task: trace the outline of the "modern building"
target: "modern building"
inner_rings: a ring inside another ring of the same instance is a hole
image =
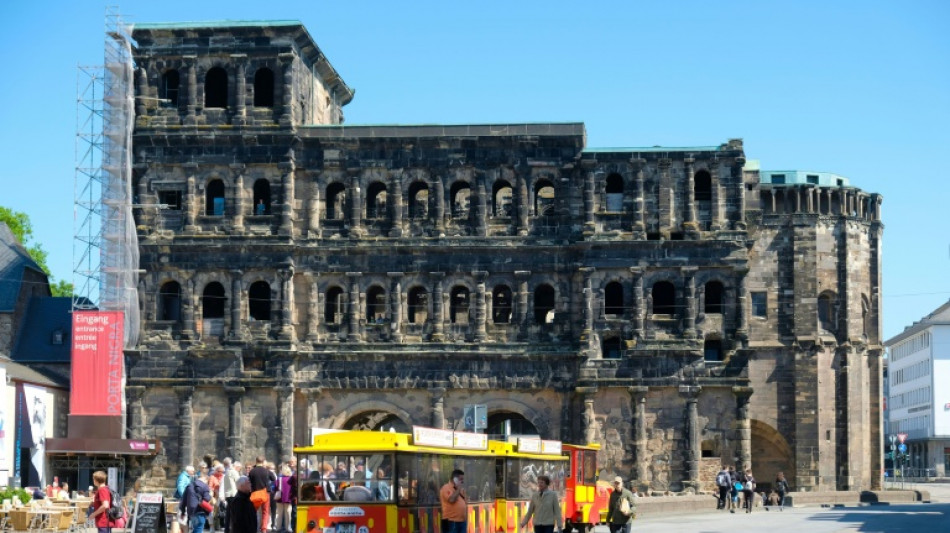
[[[944,304],[885,343],[889,354],[889,394],[887,398],[889,425],[892,434],[905,433],[909,465],[912,470],[919,470],[921,474],[942,477],[950,476],[950,301]]]
[[[145,485],[170,486],[179,469],[205,455],[285,458],[317,428],[407,429],[413,425],[463,429],[470,406],[485,406],[490,434],[532,433],[569,442],[600,442],[599,467],[603,475],[625,475],[643,489],[693,491],[710,487],[721,464],[751,467],[765,484],[782,470],[799,490],[875,489],[881,486],[880,199],[828,173],[763,172],[746,159],[741,139],[693,147],[588,148],[582,123],[343,126],[343,109],[354,95],[299,21],[136,24],[133,174],[141,267],[140,293],[142,324],[138,345],[128,352],[128,438],[161,439],[162,454],[131,473]]]

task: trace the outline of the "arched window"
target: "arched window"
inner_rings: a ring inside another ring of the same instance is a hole
[[[493,188],[493,194],[492,215],[496,217],[510,217],[512,214],[512,206],[513,188],[507,181],[499,180],[494,183]]]
[[[654,284],[652,289],[653,309],[653,314],[658,315],[675,315],[675,290],[673,284],[667,281],[661,281]]]
[[[270,182],[265,179],[259,179],[254,182],[253,189],[254,214],[259,216],[264,215],[269,215],[271,212],[271,189]]]
[[[705,294],[704,309],[704,313],[709,314],[723,314],[723,285],[718,281],[710,281],[706,283],[704,292]]]
[[[863,294],[861,299],[862,327],[862,331],[863,335],[867,338],[872,328],[870,321],[870,304],[869,300],[867,296]]]
[[[159,89],[159,97],[163,106],[173,107],[177,107],[179,102],[179,98],[180,76],[177,70],[172,69],[162,73],[161,83]]]
[[[452,201],[451,207],[452,211],[452,217],[460,219],[465,219],[469,217],[470,195],[470,188],[469,184],[463,181],[456,181],[452,186],[450,190]]]
[[[378,323],[383,321],[386,317],[386,292],[382,287],[376,286],[372,286],[367,290],[366,297],[366,321],[372,323]]]
[[[206,215],[211,216],[223,216],[225,209],[225,191],[223,181],[219,179],[214,179],[209,182],[206,187]]]
[[[254,87],[254,107],[273,107],[274,101],[274,73],[268,68],[264,67],[259,69],[255,72]]]
[[[623,316],[624,312],[624,301],[623,286],[618,282],[614,281],[607,284],[604,290],[604,314],[608,316],[619,317]]]
[[[408,294],[408,322],[412,324],[417,324],[424,323],[428,317],[428,294],[425,288],[421,287],[413,287]]]
[[[267,321],[271,320],[271,291],[270,286],[267,282],[261,281],[257,281],[252,284],[248,291],[248,306],[250,318],[254,320],[263,321]]]
[[[325,217],[329,220],[342,220],[344,217],[345,195],[345,187],[342,183],[336,182],[328,185],[326,195]]]
[[[602,339],[602,358],[607,359],[619,359],[621,356],[621,340],[616,337]]]
[[[612,173],[607,176],[605,189],[606,199],[606,212],[622,212],[623,208],[623,201],[624,185],[622,176],[617,173]]]
[[[162,285],[159,292],[158,313],[157,312],[158,320],[165,321],[179,321],[181,317],[181,287],[179,283],[174,281],[169,281]]]
[[[836,301],[835,293],[830,292],[825,292],[820,295],[818,299],[818,311],[819,325],[821,329],[831,332],[835,331]]]
[[[328,289],[325,296],[324,309],[324,321],[329,324],[340,324],[343,320],[343,301],[344,291],[339,287],[334,286]]]
[[[554,319],[555,299],[555,291],[550,285],[542,284],[535,289],[534,296],[534,315],[536,324],[548,324],[553,323]]]
[[[408,213],[410,219],[427,219],[428,213],[429,189],[426,183],[417,181],[412,184],[409,189],[409,198]]]
[[[207,72],[205,80],[205,108],[226,108],[228,100],[228,81],[226,71],[220,67],[214,67]]]
[[[202,297],[202,318],[211,319],[223,318],[225,311],[225,303],[226,301],[224,288],[220,282],[210,282],[204,289]]]
[[[696,209],[697,221],[703,224],[703,229],[708,229],[708,224],[712,219],[712,187],[711,176],[709,172],[705,170],[700,170],[694,174],[694,201],[696,205]]]
[[[466,287],[458,286],[452,289],[450,297],[450,323],[456,323],[467,324],[469,320],[469,299],[470,293]]]
[[[492,295],[492,321],[496,324],[506,324],[511,322],[512,310],[513,310],[512,293],[511,289],[505,285],[500,285],[494,288]]]
[[[535,185],[534,206],[536,216],[547,216],[554,215],[555,195],[555,189],[549,180],[540,180]]]
[[[723,361],[722,346],[722,341],[717,339],[708,339],[704,341],[704,360],[711,362]]]
[[[382,219],[386,218],[387,190],[385,185],[381,182],[373,182],[369,187],[367,193],[367,219]]]

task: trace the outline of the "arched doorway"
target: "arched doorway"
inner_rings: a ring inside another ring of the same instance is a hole
[[[520,414],[511,412],[504,411],[490,414],[487,421],[487,433],[491,439],[508,440],[514,437],[525,436],[531,436],[536,437],[540,436],[536,426]]]
[[[349,430],[380,431],[390,431],[398,433],[410,433],[412,428],[397,416],[389,412],[376,410],[378,411],[366,411],[353,416],[344,423],[342,429]]]
[[[785,439],[775,428],[764,422],[754,419],[750,421],[751,431],[751,453],[753,474],[756,480],[759,492],[770,490],[778,472],[783,472],[791,487],[796,487],[796,474],[794,458],[791,448]]]

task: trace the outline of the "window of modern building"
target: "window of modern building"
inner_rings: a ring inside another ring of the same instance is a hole
[[[205,79],[205,108],[226,108],[228,101],[228,81],[226,71],[220,67],[214,67],[207,72]]]
[[[410,219],[425,219],[428,215],[429,189],[426,183],[417,181],[412,184],[409,189],[409,197],[408,214]]]
[[[202,297],[202,318],[212,319],[223,318],[225,313],[225,304],[226,300],[224,286],[218,282],[212,282],[205,286]]]
[[[704,293],[704,313],[709,314],[719,314],[723,313],[723,285],[718,281],[711,281],[706,283]]]
[[[345,195],[345,187],[342,183],[336,182],[328,185],[327,188],[325,203],[325,218],[328,220],[342,220],[344,217]]]
[[[450,190],[450,195],[452,200],[451,205],[451,209],[452,217],[458,219],[467,219],[469,215],[470,197],[470,188],[469,184],[463,181],[456,181],[452,186]]]
[[[385,219],[387,211],[387,190],[386,185],[381,182],[374,182],[369,185],[367,192],[367,202],[366,207],[368,219]]]
[[[512,293],[511,289],[505,285],[499,285],[494,288],[492,294],[492,321],[496,324],[507,324],[511,322],[513,308]]]
[[[456,323],[467,324],[469,319],[470,291],[465,287],[457,286],[452,289],[450,296],[450,323]]]
[[[383,321],[386,316],[386,292],[382,287],[376,286],[371,286],[366,293],[366,320],[370,323],[378,323]]]
[[[774,184],[785,184],[786,182],[786,176],[783,174],[773,174],[771,177],[771,183]]]
[[[621,175],[617,173],[612,173],[607,176],[605,189],[606,199],[606,212],[623,212],[624,181]]]
[[[757,317],[766,318],[767,316],[767,293],[763,291],[750,292],[751,297],[752,311],[753,316]]]
[[[428,315],[428,294],[426,289],[422,287],[414,287],[409,291],[407,300],[408,308],[408,322],[412,324],[420,324],[426,322]]]
[[[329,288],[326,292],[324,304],[324,321],[329,324],[341,324],[343,320],[343,302],[344,292],[342,288],[335,286]]]
[[[158,311],[158,320],[165,321],[176,321],[180,320],[181,314],[181,287],[179,283],[175,281],[169,281],[162,285],[159,292]]]
[[[819,176],[817,175],[806,175],[806,180],[808,184],[813,184],[817,185],[819,182]]]
[[[621,346],[622,348],[621,340],[617,337],[607,337],[602,342],[602,358],[607,359],[621,359]]]
[[[205,193],[206,201],[206,207],[205,214],[209,216],[223,216],[225,211],[225,190],[223,181],[219,179],[214,179],[207,184]]]
[[[255,72],[254,87],[254,107],[273,107],[274,103],[274,75],[272,70],[265,67],[259,69]]]
[[[162,106],[171,107],[177,107],[179,103],[179,95],[180,79],[179,72],[174,69],[163,72],[159,88],[159,96]]]
[[[269,180],[263,179],[259,179],[254,182],[253,189],[254,214],[259,216],[268,215],[271,213],[271,186]]]
[[[555,291],[549,284],[542,284],[535,289],[534,296],[534,313],[535,323],[540,324],[550,324],[554,322],[555,299]]]
[[[653,307],[652,313],[655,315],[668,315],[672,316],[676,314],[675,295],[675,289],[672,283],[665,281],[660,281],[653,285],[652,291]]]
[[[621,283],[614,281],[607,284],[604,289],[604,314],[608,317],[622,317],[624,313],[624,300],[623,287]]]
[[[539,180],[535,185],[534,204],[536,216],[551,216],[555,214],[555,189],[550,181],[546,180]]]
[[[271,320],[271,289],[269,283],[262,281],[252,283],[248,291],[248,305],[249,315],[251,319],[261,321],[267,321]]]
[[[492,215],[496,217],[510,217],[512,214],[512,208],[513,188],[506,180],[500,180],[493,183],[492,208]]]

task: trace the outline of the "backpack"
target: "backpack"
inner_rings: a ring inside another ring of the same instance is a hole
[[[123,518],[125,515],[125,504],[116,491],[110,487],[108,487],[110,495],[110,507],[106,510],[106,514],[110,520],[114,521]]]
[[[729,476],[725,472],[721,472],[717,475],[716,482],[719,487],[729,487],[730,483]]]
[[[753,491],[754,489],[754,482],[751,480],[747,480],[744,485],[744,490],[749,491]]]

